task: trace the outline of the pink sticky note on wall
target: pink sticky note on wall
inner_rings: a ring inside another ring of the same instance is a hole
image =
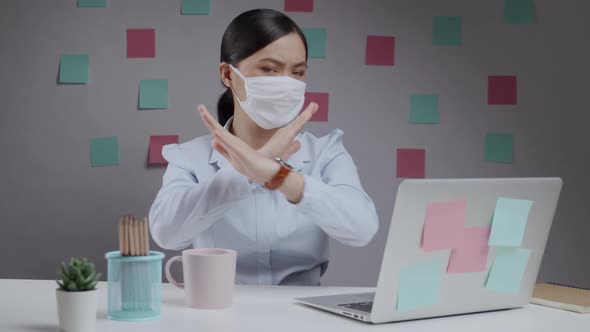
[[[127,58],[155,58],[155,29],[127,29]]]
[[[425,178],[425,149],[397,149],[397,168],[396,172],[398,178]]]
[[[169,164],[162,155],[162,149],[164,145],[170,144],[174,144],[179,142],[179,135],[157,135],[150,137],[149,154],[149,164],[154,165]]]
[[[305,101],[303,106],[302,111],[308,107],[311,102],[314,102],[318,104],[318,109],[316,113],[312,117],[309,121],[324,122],[328,122],[329,100],[329,93],[315,92],[305,92]]]
[[[484,272],[486,269],[489,247],[488,243],[491,226],[484,226],[480,227],[469,227],[464,229],[464,247],[452,249],[447,270],[447,272],[451,273]]]
[[[456,201],[437,202],[428,204],[426,211],[422,241],[422,247],[425,252],[464,247],[464,236],[465,214],[467,204],[465,200],[454,200]]]
[[[395,57],[395,37],[391,36],[367,36],[366,45],[366,65],[374,65],[393,66]]]
[[[513,105],[517,103],[517,76],[488,76],[488,105]]]
[[[314,2],[313,0],[285,0],[284,6],[284,10],[288,12],[313,12],[313,8]]]

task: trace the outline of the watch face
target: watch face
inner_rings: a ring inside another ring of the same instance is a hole
[[[275,159],[279,164],[283,165],[288,168],[292,170],[293,170],[293,167],[284,161],[283,159],[279,158],[275,158]]]

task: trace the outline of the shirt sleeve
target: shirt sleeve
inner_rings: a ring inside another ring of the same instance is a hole
[[[305,181],[303,197],[296,205],[299,211],[319,226],[326,234],[344,244],[354,246],[365,246],[371,241],[378,229],[379,221],[373,201],[364,191],[361,185],[356,166],[351,157],[342,144],[342,131],[338,131],[335,135],[331,135],[328,145],[320,158],[320,178],[304,174]]]
[[[180,250],[189,246],[195,236],[206,230],[219,220],[224,212],[237,202],[247,197],[249,186],[247,178],[239,173],[230,165],[221,168],[211,177],[207,179],[199,179],[188,170],[170,162],[163,177],[163,184],[150,208],[149,220],[152,237],[159,246],[166,249]]]

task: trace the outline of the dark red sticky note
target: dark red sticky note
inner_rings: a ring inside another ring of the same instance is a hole
[[[397,149],[397,178],[425,178],[425,149]]]
[[[177,144],[179,141],[179,135],[156,135],[150,137],[149,154],[149,165],[165,164],[169,164],[162,155],[162,149],[164,145],[171,144]]]
[[[318,104],[318,109],[316,113],[312,117],[309,121],[324,122],[328,122],[329,100],[329,93],[315,92],[305,92],[305,101],[303,106],[302,111],[308,107],[311,102],[314,102]]]
[[[127,58],[155,58],[155,29],[127,29]]]
[[[395,51],[395,37],[391,36],[367,36],[366,47],[366,65],[375,65],[392,66],[394,65]]]
[[[313,12],[313,8],[314,2],[313,0],[285,0],[284,5],[284,10],[287,12]]]
[[[515,105],[517,102],[517,76],[488,76],[488,105]]]

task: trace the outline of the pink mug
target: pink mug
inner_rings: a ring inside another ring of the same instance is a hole
[[[172,284],[185,291],[185,302],[187,306],[200,309],[222,309],[232,306],[233,290],[235,282],[236,264],[236,259],[237,255],[236,251],[227,249],[188,249],[182,251],[182,256],[175,256],[168,260],[165,267],[165,272],[167,280]],[[183,266],[183,275],[184,283],[177,282],[172,276],[170,272],[171,264],[176,261],[181,261]]]

